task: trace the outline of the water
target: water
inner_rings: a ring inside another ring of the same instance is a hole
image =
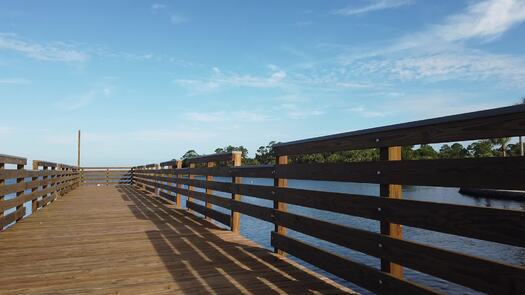
[[[517,247],[441,233],[404,226],[404,239],[422,243],[445,249],[477,256],[516,265],[525,265],[525,249]],[[487,207],[521,210],[525,210],[525,202],[505,200],[496,200],[484,198],[475,198],[459,194],[457,188],[406,186],[403,189],[403,198],[406,199]],[[334,192],[361,194],[375,196],[379,195],[379,185],[375,184],[289,180],[288,187]],[[367,219],[292,205],[287,208],[291,212],[319,219],[330,222],[375,232],[379,232],[379,222]],[[369,266],[379,268],[380,262],[377,258],[299,233],[289,230],[288,235],[327,250],[338,254]],[[481,294],[478,292],[416,271],[405,268],[405,277],[410,280],[432,288],[440,292],[451,294]],[[274,229],[274,225],[245,215],[241,215],[241,234],[266,248],[271,249],[270,240],[270,232]],[[294,260],[312,269],[320,272],[340,283],[349,287],[363,294],[372,294],[372,293],[353,284],[336,277],[290,256]],[[272,201],[247,196],[243,196],[242,201],[268,207],[273,207]],[[242,183],[261,185],[273,185],[273,179],[244,178]],[[216,181],[230,181],[230,179],[217,177]],[[214,192],[218,195],[229,198],[229,194]],[[219,207],[213,207],[218,210],[227,213],[229,212]]]
[[[404,239],[432,245],[436,247],[455,251],[516,265],[525,265],[525,249],[521,248],[467,238],[404,226]],[[486,207],[525,210],[525,202],[502,200],[495,200],[484,198],[473,198],[459,194],[457,188],[406,186],[403,189],[403,198],[408,199]],[[379,186],[374,184],[289,180],[288,187],[322,191],[361,194],[375,196],[379,195]],[[287,208],[291,212],[335,223],[375,232],[379,232],[379,222],[367,219],[291,205]],[[379,268],[379,259],[289,230],[288,235],[324,249],[352,259],[353,260],[374,267]],[[275,225],[241,214],[241,234],[266,248],[271,249],[270,240],[270,233]],[[479,294],[478,292],[405,268],[405,275],[407,279],[417,282],[441,292],[451,294]],[[363,294],[371,294],[370,292],[346,281],[340,279],[313,266],[296,259],[292,256],[289,257],[314,270],[322,273],[338,282],[351,288]],[[273,207],[272,201],[244,196],[242,201],[268,207]],[[273,179],[243,178],[243,183],[261,185],[273,185]],[[26,205],[26,216],[31,214],[31,205],[29,201]],[[215,181],[228,182],[232,179],[216,177]],[[228,193],[214,192],[220,196],[229,197]],[[226,209],[215,206],[216,210],[229,213]],[[14,183],[14,180],[6,180],[7,184]],[[5,197],[9,199],[16,196],[12,194]],[[11,212],[15,209],[9,209],[6,214]],[[203,192],[203,189],[197,188],[195,189]],[[185,198],[183,198],[183,206],[185,206]],[[198,199],[194,201],[201,203]]]

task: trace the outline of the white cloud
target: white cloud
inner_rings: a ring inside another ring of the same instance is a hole
[[[160,10],[167,8],[167,6],[163,4],[157,3],[155,3],[151,5],[151,10],[155,13],[159,11]]]
[[[377,11],[381,10],[397,8],[403,6],[409,5],[413,3],[413,0],[371,0],[369,4],[361,7],[349,6],[345,8],[334,10],[332,14],[343,15],[348,15],[346,16],[357,15]]]
[[[322,115],[326,113],[322,110],[316,109],[309,109],[302,105],[301,106],[294,103],[286,103],[282,104],[278,107],[279,111],[285,114],[288,118],[293,119],[304,119],[310,117],[314,117]]]
[[[4,79],[0,79],[0,84],[29,84],[30,82],[30,81],[26,79],[14,78],[8,78]]]
[[[185,88],[193,94],[200,94],[207,93],[226,87],[242,87],[265,88],[276,88],[284,86],[284,82],[287,77],[287,73],[274,65],[270,65],[268,66],[272,71],[269,76],[243,75],[236,73],[224,73],[217,67],[212,68],[212,74],[210,78],[204,79],[175,79],[174,83]]]
[[[69,62],[85,62],[89,57],[87,54],[78,50],[74,49],[74,46],[63,43],[44,44],[23,40],[17,37],[17,35],[13,34],[0,33],[0,50],[8,50],[20,53],[37,60]]]

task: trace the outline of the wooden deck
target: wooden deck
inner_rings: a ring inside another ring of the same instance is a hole
[[[351,293],[349,289],[344,288],[321,276],[309,271],[288,259],[280,257],[235,233],[222,229],[181,209],[176,209],[172,202],[140,191],[130,186],[83,186],[58,199],[52,204],[0,234],[0,294],[173,294],[264,294],[287,293],[303,294],[318,293]]]

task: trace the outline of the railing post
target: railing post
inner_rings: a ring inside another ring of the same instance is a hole
[[[106,171],[106,178],[105,176],[106,180],[106,186],[109,186],[109,168],[107,168]]]
[[[240,232],[240,213],[235,211],[232,208],[231,213],[231,230],[234,232]],[[243,153],[239,152],[238,153],[234,152],[232,155],[232,161],[233,167],[238,167],[242,165],[242,154]],[[231,199],[235,201],[241,201],[241,195],[239,194],[234,193],[233,189],[232,192]],[[235,184],[239,184],[243,181],[241,177],[232,177],[232,182],[235,186]]]
[[[212,168],[215,167],[215,162],[207,162],[207,166],[208,168]],[[211,175],[207,175],[206,177],[206,181],[213,181],[213,178],[215,178]],[[212,205],[206,198],[205,205],[208,208],[212,208]],[[205,191],[206,194],[213,194],[213,190],[206,188]],[[206,221],[207,220],[211,220],[211,218],[207,216],[205,216]]]
[[[176,204],[178,208],[181,208],[181,195],[180,191],[177,191],[176,196]],[[182,161],[176,161],[176,169],[181,169],[182,167]],[[182,185],[178,180],[176,186],[178,189],[182,189]],[[177,178],[181,178],[182,176],[182,174],[178,173],[176,174]]]
[[[36,198],[32,200],[32,210],[31,214],[33,214],[37,211],[38,207],[37,198]],[[38,161],[33,160],[32,165],[32,169],[33,171],[37,171],[38,169]],[[31,192],[34,192],[38,190],[38,186],[35,187],[31,189]],[[32,177],[32,181],[35,181],[39,178],[37,177]]]
[[[160,174],[153,171],[158,170],[160,170],[160,164],[154,164],[156,165],[152,167],[152,174],[155,178],[155,185],[156,183],[155,190],[155,194],[156,196],[160,196],[160,183],[159,176],[163,176]]]
[[[283,187],[287,187],[287,179],[277,178],[275,177],[275,173],[276,171],[274,169],[274,187],[279,188]],[[274,206],[273,206],[275,210],[283,211],[287,211],[287,204],[283,202],[279,202],[278,200],[274,200]],[[276,164],[275,168],[277,168],[277,165],[287,165],[288,163],[288,156],[277,156],[276,159]],[[286,228],[281,226],[277,224],[275,224],[275,232],[276,232],[282,235],[286,235]],[[274,248],[274,252],[280,255],[284,255],[284,253],[281,249]],[[277,197],[277,193],[273,195]]]
[[[24,190],[23,190],[16,192],[16,198],[18,198],[24,194]],[[17,166],[17,170],[19,171],[24,169],[25,165],[21,164],[18,164]],[[20,183],[24,182],[25,178],[23,177],[19,178],[17,178],[16,182],[19,183]],[[17,206],[15,210],[17,211],[24,206],[24,204],[20,204],[22,205]],[[16,221],[17,222],[24,217],[22,216],[17,216]]]
[[[191,171],[188,174],[188,179],[193,180],[195,177],[195,175],[193,175],[192,176]],[[190,195],[194,189],[194,187],[190,185],[189,184],[188,189],[190,191]],[[195,163],[190,163],[189,166],[190,169],[193,168],[195,168]],[[189,202],[193,202],[193,198],[189,196],[187,198],[188,203]],[[185,206],[188,208],[188,212],[191,212],[191,208],[190,210],[187,205]]]
[[[388,198],[401,199],[402,197],[402,189],[401,185],[395,184],[380,184],[380,196]],[[401,239],[403,238],[402,231],[402,225],[390,223],[389,222],[381,221],[380,226],[381,234],[390,236],[394,238]],[[402,160],[401,147],[384,147],[380,149],[380,161],[397,161]],[[401,265],[395,264],[385,259],[381,259],[381,271],[389,273],[398,278],[403,278],[403,269]],[[382,171],[377,171],[379,175]]]

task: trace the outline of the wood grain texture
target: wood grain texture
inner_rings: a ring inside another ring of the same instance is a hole
[[[233,232],[222,229],[181,209],[177,209],[174,203],[165,199],[146,194],[130,186],[116,186],[90,187],[82,186],[73,191],[65,198],[59,198],[52,205],[0,234],[0,293],[5,295],[20,294],[237,294],[245,293],[260,294],[286,293],[291,294],[332,294],[353,293],[348,289],[340,286],[320,275],[312,272],[286,258],[278,258],[271,252]]]
[[[358,149],[387,147],[392,146],[407,146],[411,145],[471,140],[493,138],[519,136],[525,134],[525,104],[501,108],[418,121],[350,132],[278,144],[273,147],[277,155],[290,155],[338,151]]]

